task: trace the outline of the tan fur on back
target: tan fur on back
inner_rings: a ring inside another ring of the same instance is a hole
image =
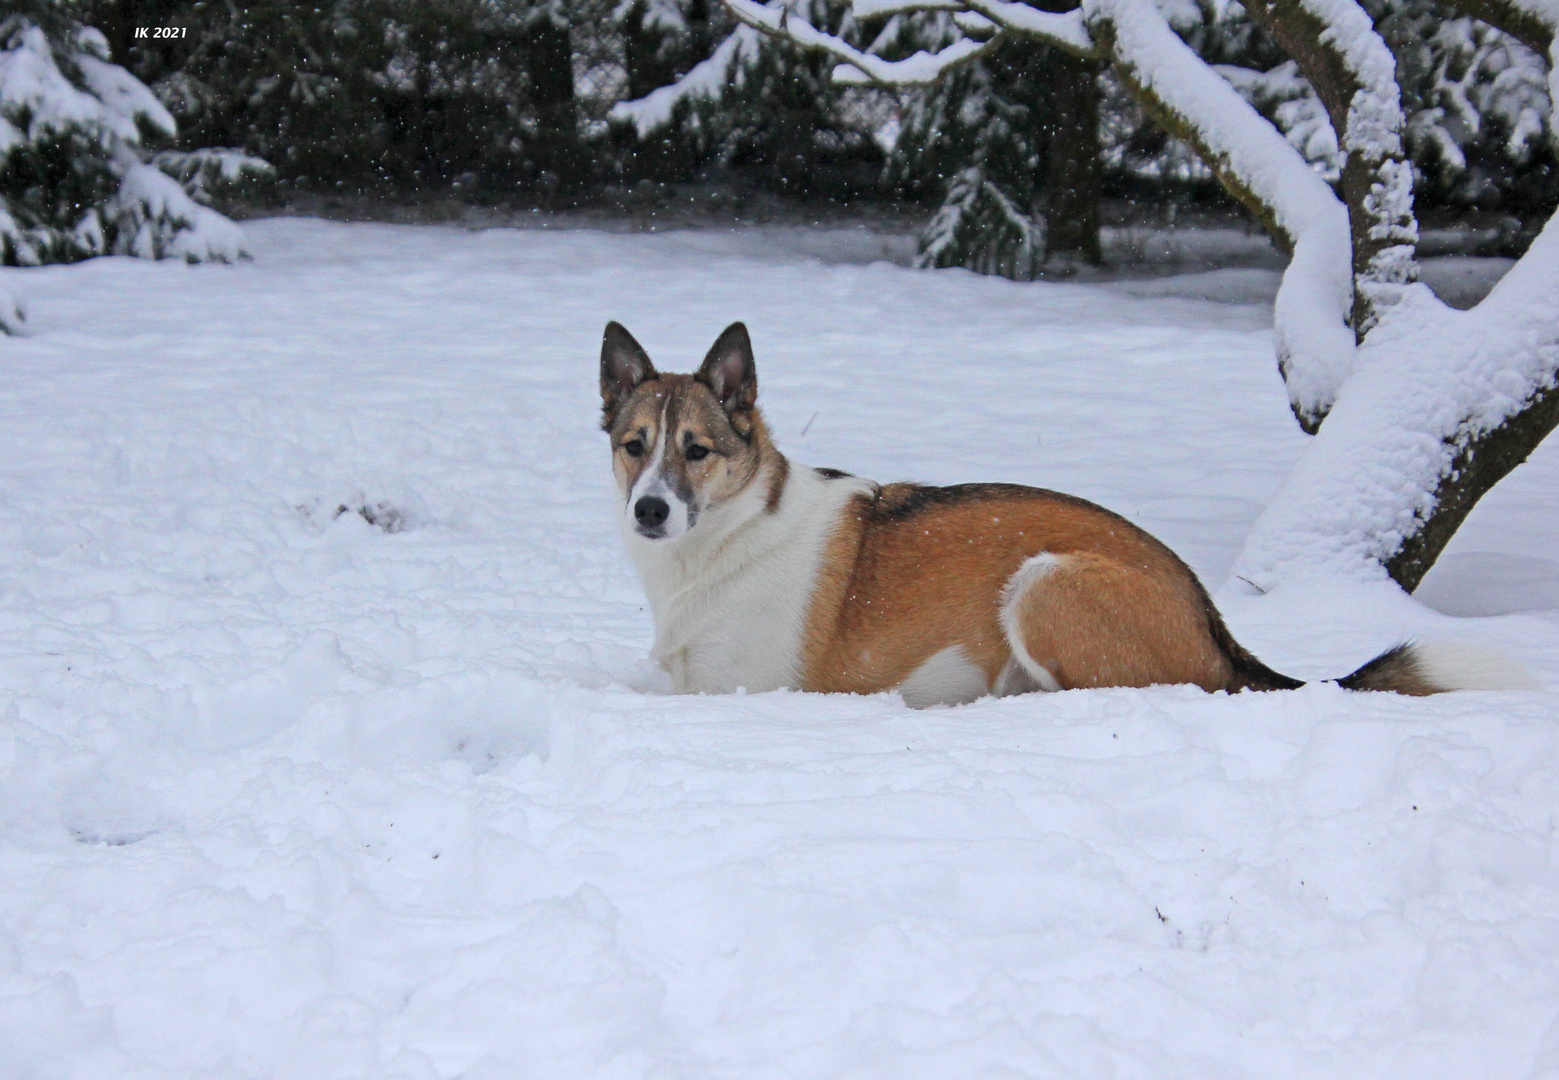
[[[1004,587],[1025,560],[1041,552],[1064,557],[1058,570],[1030,589],[1017,603],[1024,644],[1035,662],[1049,670],[1063,688],[1191,682],[1210,690],[1231,688],[1232,670],[1211,633],[1206,599],[1188,568],[1168,549],[1136,526],[1090,503],[1052,492],[1009,485],[970,485],[937,489],[897,483],[851,502],[829,542],[808,617],[803,648],[802,687],[806,690],[872,692],[893,688],[940,650],[959,645],[993,687],[1012,654],[1001,630],[1000,611]]]

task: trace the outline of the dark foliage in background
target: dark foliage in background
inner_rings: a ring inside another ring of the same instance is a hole
[[[107,33],[117,61],[153,88],[178,120],[182,144],[237,147],[273,162],[285,180],[303,189],[326,190],[381,185],[410,189],[441,187],[464,178],[493,178],[497,184],[563,185],[581,183],[580,163],[570,154],[575,140],[543,137],[572,120],[549,101],[546,75],[558,71],[556,35],[543,5],[501,8],[476,0],[338,0],[316,5],[218,0],[89,0],[87,17]],[[133,37],[135,26],[185,27],[189,36],[159,40]],[[565,43],[562,70],[569,70]]]
[[[1553,138],[1546,138],[1540,113],[1546,105],[1546,74],[1542,61],[1509,38],[1464,17],[1448,19],[1430,0],[1376,0],[1366,4],[1397,59],[1412,155],[1420,171],[1419,197],[1432,205],[1467,206],[1516,211],[1550,210],[1559,200],[1559,170]]]
[[[767,39],[735,57],[717,80],[724,84],[717,94],[690,94],[672,109],[673,120],[642,139],[626,126],[618,130],[624,179],[679,183],[714,177],[753,190],[794,198],[843,200],[884,195],[890,191],[884,177],[885,152],[871,137],[882,120],[863,107],[862,94],[834,83],[830,61]],[[634,100],[678,81],[731,36],[736,24],[717,0],[637,0],[621,21],[626,71],[622,100]],[[843,0],[802,0],[807,16],[817,24],[838,32],[848,6]]]
[[[889,165],[889,177],[904,193],[939,198],[940,205],[920,234],[920,262],[928,266],[960,266],[1024,280],[1066,262],[1099,263],[1099,167],[1097,65],[1034,42],[1009,41],[975,62],[958,69],[932,87],[905,95],[903,127]],[[941,48],[954,38],[944,15],[898,20],[898,40],[888,55]]]
[[[700,106],[696,116],[703,161],[714,162],[767,190],[788,196],[846,198],[880,190],[884,156],[858,118],[851,118],[852,94],[831,79],[833,62],[820,54],[798,51],[778,42],[765,42],[754,62],[745,66],[737,83],[719,99]],[[847,6],[835,0],[813,0],[808,13],[819,27],[838,33]]]
[[[677,81],[727,41],[735,26],[719,0],[329,0],[308,4],[262,0],[15,0],[41,27],[92,24],[107,36],[112,57],[152,88],[178,122],[177,147],[232,147],[276,165],[282,199],[294,192],[408,194],[449,191],[472,199],[563,206],[639,184],[701,181],[802,199],[910,198],[925,206],[923,261],[1029,277],[1049,257],[1097,263],[1100,194],[1153,203],[1225,200],[1204,165],[1143,116],[1117,85],[1087,62],[1032,44],[1000,49],[927,90],[896,94],[842,88],[830,79],[831,61],[768,41],[730,65],[724,90],[680,101],[670,123],[644,136],[606,117],[612,105]],[[1536,215],[1559,199],[1552,141],[1523,102],[1546,91],[1518,46],[1467,19],[1446,19],[1431,0],[1372,0],[1372,14],[1399,57],[1422,205]],[[1282,54],[1235,2],[1215,15],[1211,6],[1177,8],[1177,28],[1204,58],[1248,72],[1242,91],[1325,171],[1327,163],[1304,82],[1283,75]],[[846,29],[846,0],[795,0],[815,25],[850,34],[887,56],[937,45],[935,12]],[[11,161],[12,178],[59,167],[41,147],[31,160]],[[182,38],[139,38],[135,29],[181,27]],[[1029,0],[1037,7],[1063,8],[1068,0]]]
[[[731,26],[717,0],[692,0],[675,31],[655,24],[645,3],[623,5],[607,0],[340,0],[316,5],[218,0],[88,0],[79,10],[108,35],[116,60],[155,90],[179,122],[181,146],[233,146],[274,163],[285,183],[298,190],[411,192],[454,188],[476,196],[569,201],[609,184],[688,181],[712,165],[757,188],[787,195],[849,197],[878,188],[883,156],[864,133],[841,121],[828,66],[816,58],[773,47],[721,108],[684,109],[686,123],[643,143],[602,120],[609,105],[674,81],[704,57]],[[157,40],[134,37],[135,26],[186,27],[188,37]]]

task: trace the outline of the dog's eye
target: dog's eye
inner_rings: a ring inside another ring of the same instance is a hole
[[[644,445],[642,441],[638,439],[632,439],[623,444],[623,450],[631,457],[636,458],[642,456],[644,449]]]
[[[697,444],[693,444],[688,446],[685,453],[688,460],[694,461],[698,461],[707,457],[710,452],[708,447]]]

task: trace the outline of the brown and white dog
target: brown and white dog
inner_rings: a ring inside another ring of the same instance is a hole
[[[1118,515],[1076,497],[1010,484],[880,485],[841,472],[795,466],[776,449],[757,406],[756,370],[748,332],[740,322],[724,330],[695,374],[661,374],[628,331],[613,321],[605,329],[600,372],[604,429],[611,433],[614,473],[624,498],[622,530],[654,611],[654,658],[671,674],[677,692],[763,691],[780,688],[868,693],[897,689],[911,706],[964,703],[985,695],[1090,687],[1191,683],[1210,691],[1290,689],[1302,683],[1270,669],[1235,641],[1195,574],[1166,546]],[[1406,644],[1389,650],[1338,682],[1346,688],[1421,695],[1467,685],[1503,684],[1498,675],[1459,677],[1454,656]]]

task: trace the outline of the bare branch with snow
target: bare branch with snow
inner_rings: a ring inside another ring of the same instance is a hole
[[[846,83],[867,83],[898,86],[928,85],[956,65],[967,62],[989,50],[995,42],[994,37],[984,42],[963,38],[937,53],[919,52],[903,60],[888,61],[859,49],[837,36],[818,30],[783,4],[765,5],[749,0],[724,0],[728,9],[747,26],[757,31],[789,41],[801,47],[821,50],[842,61],[847,72],[835,71],[835,80]]]

